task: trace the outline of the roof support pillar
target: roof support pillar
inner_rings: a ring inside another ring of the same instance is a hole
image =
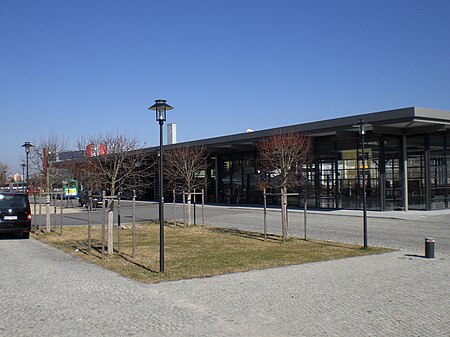
[[[403,207],[405,211],[408,211],[409,204],[408,197],[408,173],[407,152],[407,148],[406,135],[402,135],[402,159],[403,163],[402,167],[403,171]]]

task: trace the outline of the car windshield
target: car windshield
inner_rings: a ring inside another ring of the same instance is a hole
[[[27,197],[24,195],[4,194],[0,194],[0,209],[21,208],[27,208]]]

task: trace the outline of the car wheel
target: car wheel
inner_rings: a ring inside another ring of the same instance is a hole
[[[23,232],[22,235],[23,239],[29,239],[30,235],[30,233],[28,230],[27,232]]]

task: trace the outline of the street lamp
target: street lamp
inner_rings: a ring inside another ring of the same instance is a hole
[[[352,126],[359,128],[359,134],[361,139],[362,157],[362,173],[363,195],[363,231],[364,249],[368,249],[367,228],[367,219],[366,190],[365,167],[365,139],[366,127],[371,125],[363,119],[359,119],[357,124]]]
[[[166,100],[160,99],[155,100],[155,104],[148,108],[150,110],[155,110],[156,114],[156,119],[159,123],[160,127],[160,133],[159,164],[159,211],[160,233],[160,272],[164,272],[164,208],[163,185],[163,125],[166,118],[166,111],[174,108],[167,104]]]
[[[25,148],[26,156],[26,190],[28,193],[29,183],[29,156],[30,150],[33,146],[30,142],[26,142],[20,147],[24,147]]]
[[[26,164],[24,163],[21,164],[22,170],[22,193],[26,192],[25,191],[25,187],[24,180],[25,174],[24,172]]]

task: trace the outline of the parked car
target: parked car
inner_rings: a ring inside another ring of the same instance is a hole
[[[28,239],[30,234],[31,226],[31,210],[27,194],[11,193],[0,193],[0,233],[21,233],[24,238]]]
[[[92,209],[96,209],[98,207],[102,207],[103,202],[102,197],[102,193],[98,191],[93,191],[92,194]],[[79,199],[79,205],[85,208],[88,209],[89,201],[89,191],[82,191],[80,194]]]

